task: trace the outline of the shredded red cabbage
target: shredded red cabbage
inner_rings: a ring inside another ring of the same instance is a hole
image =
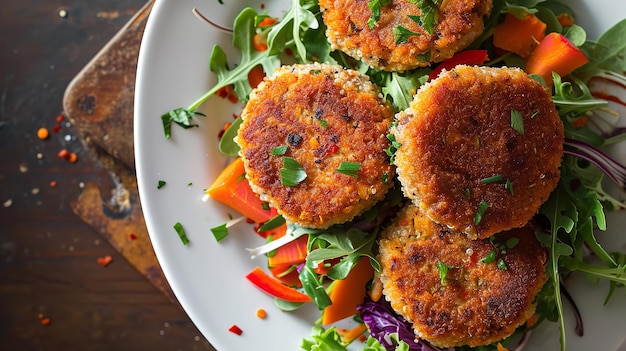
[[[399,339],[407,343],[410,351],[439,351],[439,349],[433,347],[425,342],[419,341],[415,341],[415,336],[411,325],[393,311],[390,305],[386,301],[382,297],[377,303],[368,299],[362,304],[356,307],[363,321],[368,327],[371,336],[375,338],[389,351],[395,350],[396,346],[394,342],[387,336],[397,332]]]

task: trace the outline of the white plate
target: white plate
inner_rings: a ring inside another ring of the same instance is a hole
[[[313,306],[294,313],[280,312],[273,304],[273,299],[256,289],[244,277],[255,265],[265,267],[264,259],[251,260],[244,249],[263,243],[247,224],[241,226],[218,244],[209,229],[224,222],[231,211],[216,202],[202,202],[203,191],[229,161],[216,151],[216,137],[224,122],[232,119],[232,112],[240,112],[230,103],[214,96],[200,108],[209,117],[196,119],[200,127],[188,130],[172,125],[172,140],[164,139],[160,115],[176,107],[187,107],[210,88],[215,80],[209,69],[208,63],[212,45],[219,44],[226,49],[230,46],[231,36],[219,31],[196,19],[191,11],[194,7],[218,24],[231,28],[233,19],[245,5],[262,12],[262,2],[241,1],[197,0],[157,0],[148,20],[139,56],[135,101],[135,154],[140,197],[149,233],[157,256],[170,285],[189,316],[206,338],[220,351],[241,350],[298,350],[302,339],[310,334],[312,324],[318,315]],[[583,281],[573,291],[585,320],[585,338],[574,337],[573,326],[568,331],[568,350],[617,350],[626,338],[624,319],[626,313],[626,300],[621,289],[607,306],[601,305],[607,289],[592,286]],[[577,14],[579,22],[587,29],[590,37],[594,38],[626,15],[626,2],[611,0],[572,0],[570,4]],[[545,350],[558,348],[557,324],[548,323],[533,334],[533,344]],[[263,1],[272,16],[281,17],[287,5],[285,0]],[[608,236],[626,227],[623,214],[610,218]],[[182,224],[191,242],[185,247],[172,227],[177,221]],[[266,320],[258,319],[254,313],[259,307],[269,311]],[[228,328],[235,323],[244,331],[241,337],[229,332]],[[613,243],[617,249],[626,250],[625,238]],[[157,184],[161,179],[168,184],[157,190]]]

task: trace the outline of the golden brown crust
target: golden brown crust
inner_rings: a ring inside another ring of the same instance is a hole
[[[406,197],[418,203],[431,219],[466,233],[472,238],[485,238],[501,231],[523,226],[534,216],[556,186],[560,177],[559,168],[562,156],[564,135],[562,123],[550,96],[541,85],[518,69],[459,66],[452,70],[441,74],[439,78],[420,88],[410,108],[398,114],[398,127],[392,131],[401,145],[396,154],[397,173]],[[519,111],[523,119],[523,134],[511,127],[512,111]],[[476,215],[482,202],[488,206],[481,220],[476,225]],[[483,185],[486,178],[501,175],[503,179]]]
[[[394,113],[392,108],[383,101],[378,89],[363,74],[337,66],[313,64],[285,66],[277,70],[274,75],[264,80],[252,94],[242,114],[243,121],[236,140],[240,146],[247,177],[253,189],[279,211],[288,221],[312,228],[326,228],[332,225],[345,222],[369,208],[383,197],[392,184],[391,180],[395,173],[384,150],[389,144],[386,135]],[[294,158],[304,169],[307,175],[304,181],[295,186],[282,186],[280,173],[284,156]],[[361,168],[356,178],[335,171],[344,162],[359,162]],[[270,155],[272,148],[288,145],[288,151],[282,156]]]
[[[382,267],[381,279],[383,283],[385,296],[395,310],[413,324],[416,337],[427,340],[436,346],[449,347],[468,345],[473,347],[492,343],[507,337],[534,314],[536,296],[547,279],[545,273],[546,253],[536,239],[532,228],[524,227],[496,235],[492,242],[488,239],[472,240],[462,233],[453,231],[432,221],[413,203],[405,207],[394,221],[381,235],[379,260]],[[443,283],[438,266],[439,261],[449,268]],[[495,261],[486,263],[481,261],[495,250],[497,254]],[[507,269],[498,268],[498,259],[503,259]],[[506,248],[506,254],[501,252],[502,248]]]
[[[447,0],[440,5],[437,24],[433,34],[430,34],[409,16],[422,16],[420,8],[412,2],[405,0],[393,0],[389,6],[382,6],[380,19],[371,30],[368,25],[372,12],[368,5],[369,0],[320,0],[319,3],[324,12],[323,19],[328,28],[326,34],[333,48],[346,52],[350,56],[360,59],[372,67],[390,71],[402,71],[425,66],[445,60],[468,45],[483,32],[483,18],[489,15],[492,7],[492,0]],[[411,35],[406,42],[397,44],[393,32],[399,25],[420,35]]]

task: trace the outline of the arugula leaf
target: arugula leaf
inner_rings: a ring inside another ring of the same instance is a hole
[[[622,72],[626,71],[626,42],[622,39],[626,37],[626,18],[616,24],[601,35],[596,42],[587,41],[581,48],[590,61],[575,72],[581,79],[586,80],[593,76],[607,71],[618,72]]]
[[[240,146],[233,140],[237,136],[238,130],[243,120],[239,115],[226,130],[222,136],[218,143],[218,149],[223,155],[231,157],[235,157],[239,156]]]
[[[293,43],[296,48],[296,53],[302,63],[307,61],[307,53],[306,48],[302,40],[301,32],[310,29],[317,29],[319,26],[318,20],[311,10],[316,7],[316,1],[310,0],[291,0],[290,10],[286,12],[282,20],[274,26],[268,34],[267,41],[268,47],[267,51],[269,55],[277,55],[281,53],[288,47],[288,43]]]
[[[550,255],[548,263],[547,272],[554,288],[554,300],[560,324],[560,341],[562,350],[566,349],[565,327],[563,315],[563,305],[560,292],[559,263],[561,256],[567,256],[571,255],[573,251],[571,247],[559,241],[558,237],[561,232],[572,233],[578,218],[578,214],[576,208],[563,188],[567,186],[560,183],[553,192],[546,203],[543,204],[540,210],[551,222],[550,236],[546,238],[544,235],[537,235],[538,240],[550,248]]]
[[[193,104],[188,108],[192,109],[196,108],[223,87],[233,84],[235,92],[241,101],[246,101],[252,88],[248,80],[248,74],[255,66],[262,65],[264,72],[272,72],[281,65],[278,57],[274,55],[270,55],[269,50],[263,51],[257,51],[253,45],[253,38],[256,33],[256,20],[258,15],[256,11],[250,8],[246,8],[235,18],[233,29],[233,46],[239,50],[241,54],[240,63],[231,70],[229,68],[226,55],[222,48],[218,45],[214,45],[209,63],[211,71],[215,73],[218,79],[217,84]],[[272,27],[271,32],[277,27]]]
[[[605,100],[597,99],[593,96],[585,83],[581,80],[575,77],[571,77],[572,81],[563,81],[559,75],[553,72],[552,76],[554,84],[554,94],[551,98],[559,110],[559,115],[571,118],[581,116],[594,109],[605,107],[609,103]]]
[[[323,286],[322,281],[323,277],[318,276],[313,269],[312,265],[307,261],[303,266],[299,274],[299,278],[302,284],[303,289],[307,295],[311,297],[313,301],[319,310],[322,310],[326,307],[332,304],[331,300]]]
[[[386,98],[391,97],[392,102],[396,111],[402,111],[409,107],[418,88],[427,81],[428,75],[422,70],[418,70],[414,72],[401,74],[402,73],[393,72],[385,74],[381,79],[382,91]]]

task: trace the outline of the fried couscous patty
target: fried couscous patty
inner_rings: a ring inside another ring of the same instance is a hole
[[[403,71],[426,66],[449,58],[466,47],[484,31],[484,19],[491,12],[492,0],[449,0],[441,2],[437,10],[430,11],[424,4],[422,9],[414,2],[406,0],[390,0],[388,5],[381,4],[378,22],[374,18],[368,0],[320,0],[319,4],[323,11],[323,19],[327,27],[326,35],[333,50],[340,50],[353,57],[361,60],[372,67],[388,71]]]
[[[384,102],[378,88],[366,76],[339,66],[317,64],[282,66],[270,77],[266,78],[251,94],[242,114],[242,121],[236,141],[241,147],[240,154],[243,158],[247,177],[252,188],[256,192],[290,222],[313,228],[324,228],[351,220],[383,198],[388,189],[392,186],[395,173],[384,150],[390,144],[386,136],[394,114],[392,107]],[[294,172],[306,176],[301,182],[284,186],[281,174],[287,168],[298,168],[302,169]],[[352,171],[342,172],[346,165],[352,166]],[[287,158],[296,162],[288,164]]]
[[[494,343],[510,335],[534,314],[536,296],[547,279],[545,272],[547,254],[535,237],[531,227],[518,228],[498,234],[489,239],[470,240],[464,233],[452,231],[445,226],[432,222],[415,204],[408,204],[399,214],[392,224],[383,231],[379,243],[379,260],[381,264],[381,278],[384,294],[394,310],[412,324],[416,337],[425,340],[438,347],[476,346]]]
[[[465,232],[472,238],[485,238],[502,231],[523,226],[535,215],[557,185],[560,175],[559,167],[563,152],[564,131],[562,123],[549,94],[542,85],[519,69],[458,66],[419,88],[410,107],[397,115],[397,127],[391,130],[400,145],[395,155],[398,177],[405,195],[421,207],[430,218],[453,229]]]

